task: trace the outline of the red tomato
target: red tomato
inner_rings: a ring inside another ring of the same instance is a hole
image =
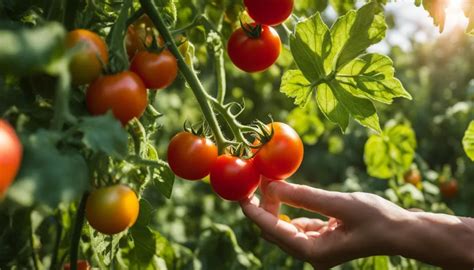
[[[451,179],[451,180],[443,182],[441,182],[439,186],[440,188],[441,193],[445,198],[450,199],[455,198],[458,193],[458,183],[456,179]]]
[[[217,158],[211,169],[210,176],[210,182],[213,189],[218,195],[224,199],[232,201],[239,201],[244,199],[251,195],[257,188],[262,177],[255,167],[252,159],[246,160],[230,155],[222,155]]]
[[[121,232],[134,225],[137,219],[139,212],[139,202],[137,196],[133,190],[127,186],[123,185],[115,185],[94,190],[89,196],[86,203],[86,217],[90,225],[99,232],[110,235]]]
[[[107,65],[109,58],[107,46],[101,37],[91,31],[83,29],[79,29],[69,32],[66,38],[66,48],[72,48],[76,46],[83,46],[74,56],[71,60],[69,68],[72,78],[72,82],[77,85],[88,84],[101,75],[103,67],[103,65]]]
[[[410,170],[404,174],[404,179],[406,183],[410,183],[415,186],[418,186],[422,180],[421,175],[419,171],[415,169],[411,169],[413,170]]]
[[[272,180],[280,180],[288,178],[295,173],[301,164],[303,159],[304,149],[303,144],[299,136],[293,128],[283,123],[276,122],[272,124],[274,132],[273,137],[258,150],[255,156],[255,165],[262,175]]]
[[[14,130],[9,123],[5,121],[0,119],[0,198],[5,193],[7,189],[11,184],[16,176],[19,169],[22,157],[22,147],[21,143]]]
[[[137,52],[142,51],[151,46],[153,41],[154,35],[159,46],[163,46],[164,42],[161,36],[156,37],[157,31],[152,22],[150,18],[146,14],[137,19],[133,24],[129,26],[127,30],[126,40],[126,47],[129,60],[132,60]]]
[[[108,110],[112,110],[115,117],[121,121],[123,125],[126,125],[131,119],[140,117],[145,110],[148,103],[147,98],[147,92],[144,84],[138,75],[129,71],[118,73],[118,74],[103,76],[95,80],[89,87],[86,94],[86,101],[89,112],[93,115],[98,115],[106,113]]]
[[[209,175],[211,167],[216,160],[218,153],[216,145],[209,139],[197,136],[187,132],[180,132],[173,137],[168,147],[168,162],[173,172],[178,176],[184,179],[191,180],[196,180],[201,179]]]
[[[88,262],[89,261],[83,260],[77,260],[77,270],[90,270],[91,268],[91,267]],[[70,263],[68,263],[64,265],[64,270],[70,270],[71,268],[71,267]]]
[[[175,57],[169,50],[165,50],[158,54],[145,51],[141,51],[136,54],[131,63],[130,70],[134,72],[141,77],[147,88],[154,89],[159,89],[168,87],[176,78],[178,71],[178,65]]]
[[[294,0],[244,0],[244,4],[250,17],[256,22],[260,24],[269,25],[277,25],[282,23],[291,15],[293,8],[294,4]]]
[[[278,33],[271,26],[262,25],[262,30],[259,37],[253,37],[242,28],[240,28],[233,32],[228,42],[227,46],[229,57],[236,66],[242,70],[248,72],[257,72],[265,70],[275,63],[278,58],[281,51],[281,42]]]

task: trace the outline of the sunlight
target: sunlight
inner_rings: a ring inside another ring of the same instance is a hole
[[[464,27],[468,24],[468,20],[464,15],[462,8],[462,4],[463,0],[450,0],[448,7],[446,9],[446,26],[447,30],[449,30],[453,28]]]

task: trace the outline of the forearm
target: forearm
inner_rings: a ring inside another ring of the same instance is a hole
[[[462,218],[448,215],[419,212],[409,214],[406,224],[399,224],[401,227],[401,234],[395,236],[396,253],[411,258],[450,269],[474,269],[474,220],[470,218]]]

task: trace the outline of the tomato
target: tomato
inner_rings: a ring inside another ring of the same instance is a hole
[[[157,45],[162,46],[164,45],[164,41],[159,35],[150,18],[146,14],[137,19],[133,24],[128,27],[125,42],[128,56],[131,61],[137,52],[145,50],[152,45],[153,41],[153,37],[155,37],[157,41]]]
[[[441,193],[445,198],[450,199],[455,198],[458,193],[458,189],[459,189],[457,180],[455,179],[451,179],[451,180],[443,182],[441,182],[439,186]]]
[[[295,173],[301,164],[303,159],[304,149],[303,144],[299,136],[295,130],[286,124],[277,122],[272,124],[274,133],[271,139],[260,148],[255,155],[255,165],[262,175],[272,180],[280,180],[288,178]],[[270,131],[271,126],[268,126]]]
[[[76,46],[81,46],[78,44],[83,44],[81,48],[72,58],[69,67],[72,78],[72,82],[77,85],[88,84],[101,75],[103,67],[103,65],[107,65],[109,58],[107,46],[101,37],[91,31],[83,29],[79,29],[69,32],[66,38],[66,48],[72,48]]]
[[[14,130],[9,123],[5,121],[0,119],[0,198],[5,193],[7,189],[11,184],[16,176],[19,169],[22,157],[22,147],[21,143]]]
[[[88,262],[89,261],[83,260],[77,260],[77,270],[90,270],[91,268],[91,267]],[[70,270],[71,268],[71,267],[70,263],[68,263],[64,265],[64,270]]]
[[[244,0],[244,4],[250,17],[256,22],[260,24],[269,25],[277,25],[282,23],[291,15],[293,8],[294,4],[294,0]]]
[[[178,65],[175,56],[168,50],[164,50],[158,54],[145,51],[138,52],[133,59],[130,66],[130,70],[134,72],[141,77],[147,88],[154,89],[159,89],[168,87],[176,78],[178,71]]]
[[[404,179],[406,183],[409,183],[415,186],[418,186],[420,183],[422,179],[419,170],[415,169],[411,169],[413,170],[410,170],[404,174]]]
[[[138,32],[133,25],[130,25],[127,30],[126,38],[125,41],[127,53],[129,60],[132,60],[135,55],[138,51],[142,51],[146,49],[146,41],[141,38]]]
[[[121,121],[123,125],[126,125],[131,119],[140,117],[145,110],[148,103],[147,96],[147,92],[144,84],[138,75],[130,71],[126,71],[116,74],[103,76],[98,78],[91,84],[87,90],[86,97],[87,108],[92,115],[98,115],[106,113],[108,110],[112,110],[115,117]]]
[[[248,72],[258,72],[263,71],[275,63],[278,58],[281,51],[281,42],[278,33],[270,26],[263,25],[262,30],[258,37],[254,37],[242,28],[240,28],[233,32],[228,42],[227,49],[230,58],[235,65],[242,70]],[[252,28],[256,26],[248,26]]]
[[[123,185],[115,185],[94,190],[89,196],[86,203],[86,217],[90,225],[96,230],[102,233],[110,235],[121,232],[132,226],[136,222],[139,212],[139,202],[137,196],[133,190],[127,186]]]
[[[211,168],[210,177],[210,182],[213,189],[218,195],[224,199],[232,201],[239,201],[246,198],[255,192],[261,180],[261,176],[255,167],[252,159],[245,160],[231,155],[220,155]]]
[[[216,145],[209,139],[192,134],[188,132],[180,132],[173,137],[168,147],[168,162],[173,172],[178,176],[184,179],[191,180],[196,180],[201,179],[209,175],[211,167],[216,160],[218,153]]]

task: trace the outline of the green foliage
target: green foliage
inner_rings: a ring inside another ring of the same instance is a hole
[[[474,121],[472,121],[469,125],[466,131],[462,141],[463,146],[464,150],[468,156],[471,160],[474,160]]]
[[[378,42],[385,36],[386,25],[381,14],[377,14],[378,6],[374,2],[366,5],[357,11],[352,11],[339,18],[329,30],[319,14],[299,23],[296,27],[295,34],[290,37],[291,51],[300,70],[289,70],[283,76],[282,80],[281,91],[291,97],[295,98],[295,104],[305,106],[311,98],[312,93],[316,90],[316,99],[322,113],[331,121],[339,125],[344,132],[349,124],[349,115],[361,124],[380,133],[379,119],[372,100],[391,104],[395,97],[411,98],[398,80],[394,78],[393,64],[389,58],[378,54],[362,54],[369,46]]]
[[[409,124],[397,124],[393,123],[388,123],[382,135],[371,135],[365,144],[364,153],[364,160],[367,167],[368,174],[376,178],[387,179],[396,176],[398,176],[409,168],[413,161],[416,148],[416,141],[415,134]]]
[[[450,1],[448,0],[416,0],[415,3],[418,6],[423,5],[423,7],[429,14],[433,19],[434,25],[438,26],[440,32],[443,32],[445,26],[446,16],[446,9],[449,5]],[[464,11],[465,16],[469,19],[469,23],[466,29],[466,34],[474,35],[474,3],[470,0],[462,0],[462,7]]]

